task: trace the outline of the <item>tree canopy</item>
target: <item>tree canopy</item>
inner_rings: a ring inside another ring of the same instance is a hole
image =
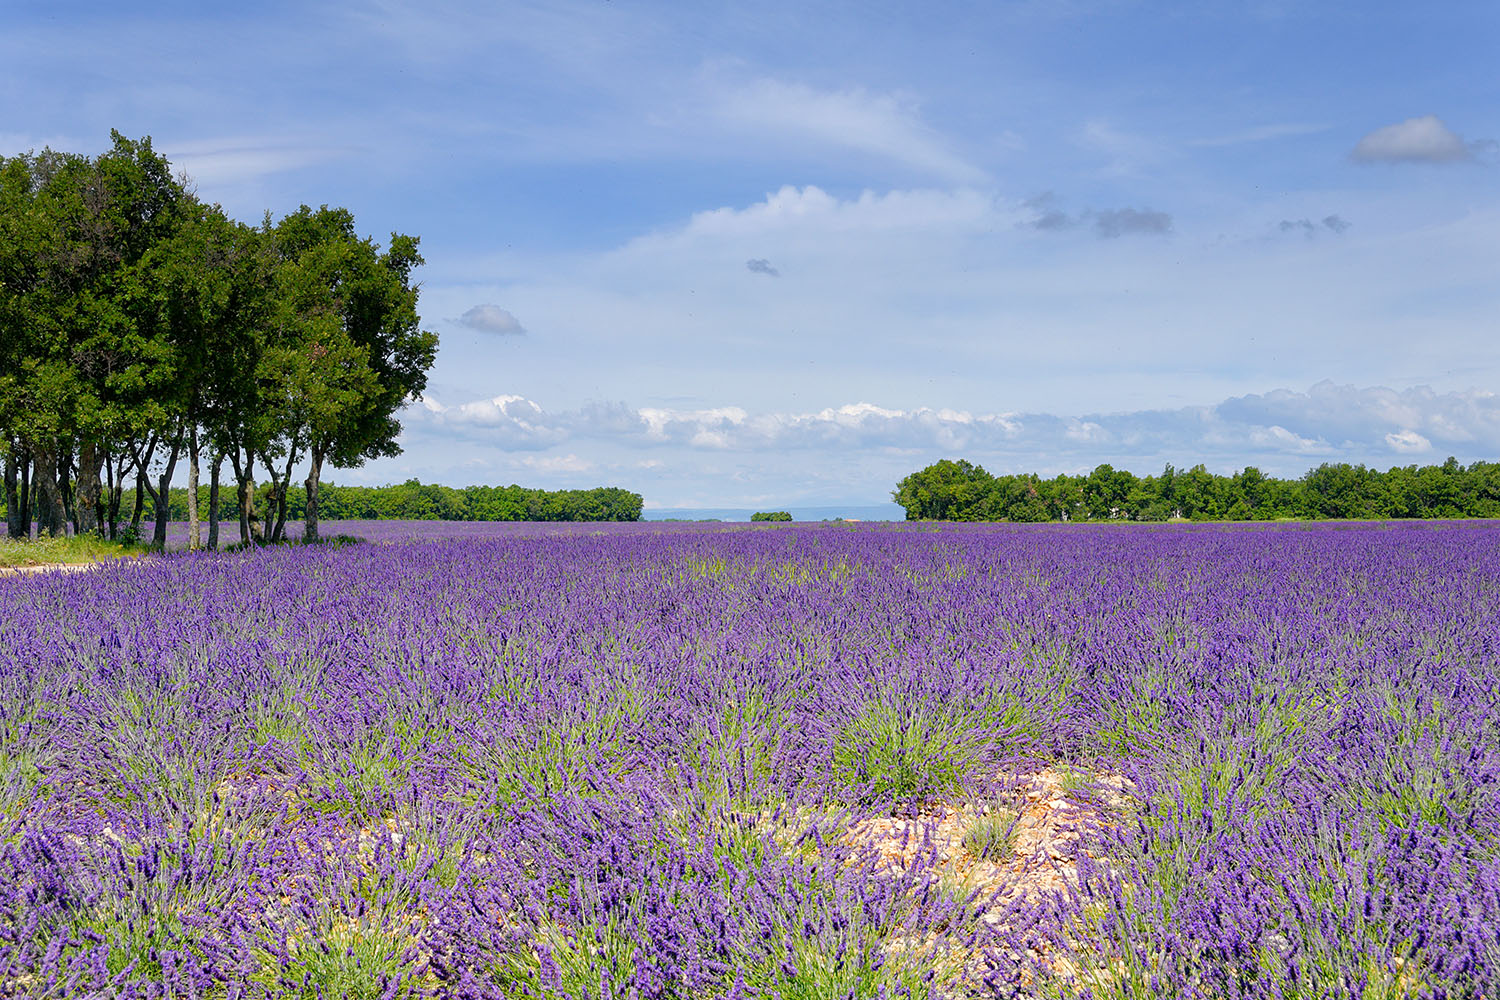
[[[1361,519],[1500,517],[1500,463],[1476,462],[1466,467],[1450,457],[1443,465],[1395,467],[1385,472],[1348,463],[1323,463],[1298,479],[1276,479],[1251,466],[1227,476],[1210,473],[1202,464],[1182,472],[1168,464],[1160,475],[1140,477],[1103,463],[1086,475],[1060,475],[1047,480],[1035,474],[993,475],[966,461],[944,459],[902,478],[892,496],[909,520],[1000,521],[1027,522],[1071,520],[1251,520],[1351,518]]]

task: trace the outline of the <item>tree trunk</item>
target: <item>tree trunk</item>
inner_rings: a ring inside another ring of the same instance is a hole
[[[80,534],[104,535],[101,515],[101,487],[99,475],[101,462],[99,450],[95,441],[90,438],[82,438],[79,443],[78,485],[76,498],[77,520],[77,529]]]
[[[155,522],[152,545],[159,550],[165,550],[167,527],[170,515],[170,485],[181,448],[183,435],[180,429],[172,441],[167,461],[158,481],[159,489],[155,496]]]
[[[286,485],[278,482],[274,485],[267,513],[268,524],[274,516],[274,527],[269,536],[271,542],[278,543],[284,539],[285,514],[286,506]]]
[[[223,454],[216,451],[213,454],[210,472],[209,507],[209,521],[207,547],[211,551],[219,551],[220,507],[220,478],[223,459]]]
[[[198,499],[199,471],[199,449],[197,427],[193,426],[190,430],[190,442],[187,503],[188,507],[188,546],[190,551],[197,550],[201,545]]]
[[[106,520],[109,540],[117,540],[119,533],[119,516],[123,493],[123,484],[125,476],[125,468],[123,463],[116,463],[113,446],[106,449],[104,466],[106,478],[105,483]]]
[[[272,476],[272,492],[266,515],[266,526],[270,526],[274,514],[275,520],[274,527],[269,533],[268,538],[273,544],[284,540],[287,511],[290,476],[297,457],[296,445],[293,443],[288,447],[287,460],[284,468],[279,475],[269,456],[263,455],[262,460]]]
[[[304,541],[312,543],[319,541],[319,506],[320,476],[323,457],[319,448],[314,447],[311,452],[311,457],[309,473],[304,485],[306,490],[305,522]]]
[[[263,525],[257,515],[257,486],[253,471],[247,471],[242,488],[244,492],[242,520],[244,539],[247,543],[264,541]]]
[[[138,466],[136,470],[135,492],[129,533],[135,540],[139,540],[141,523],[144,515],[147,472],[143,466]]]
[[[33,458],[30,449],[23,446],[21,460],[20,512],[23,538],[30,539],[32,530],[33,519],[32,514],[34,507],[34,491],[32,485],[32,478]]]
[[[104,476],[102,487],[103,493],[102,498],[101,529],[110,540],[115,540],[117,532],[117,515],[118,503],[116,499],[116,477],[112,448],[106,444],[102,464]]]
[[[242,465],[239,446],[237,445],[229,454],[237,485],[236,495],[238,507],[241,541],[241,545],[249,545],[253,539],[252,528],[253,508],[255,487],[253,473],[253,457],[247,456]]]
[[[239,510],[239,517],[241,544],[248,545],[251,539],[250,514],[250,499],[254,485],[249,483],[241,476],[237,482],[236,497]]]
[[[22,537],[23,529],[22,511],[18,488],[18,460],[17,455],[18,447],[15,442],[11,441],[6,453],[4,473],[5,495],[7,510],[7,534],[9,538],[17,539]]]
[[[61,493],[57,480],[56,457],[56,441],[45,439],[33,448],[35,459],[35,491],[38,503],[38,535],[62,536],[66,534],[66,522]]]
[[[70,441],[66,446],[59,446],[57,453],[57,480],[64,516],[64,524],[71,523],[75,536],[80,531],[73,486],[74,478],[74,470],[72,458],[72,446]]]

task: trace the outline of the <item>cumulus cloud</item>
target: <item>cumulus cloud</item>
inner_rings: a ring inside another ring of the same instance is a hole
[[[524,335],[526,330],[513,314],[497,305],[489,304],[482,304],[471,307],[455,321],[471,329],[483,332],[501,335]]]
[[[726,207],[695,213],[679,232],[646,236],[630,244],[635,248],[658,247],[665,242],[759,238],[792,230],[810,230],[825,238],[831,234],[899,232],[913,230],[989,228],[998,212],[996,198],[970,189],[946,190],[921,189],[895,190],[882,194],[866,190],[856,198],[840,199],[813,185],[800,188],[788,184],[758,202],[742,208]]]
[[[424,396],[408,412],[418,424],[468,432],[471,436],[477,432],[486,441],[508,449],[543,450],[559,444],[569,437],[569,428],[544,412],[538,404],[521,396],[507,394],[448,406],[429,396]]]
[[[752,258],[746,262],[746,266],[749,271],[767,275],[771,277],[780,277],[780,272],[767,259],[761,258]]]
[[[1304,437],[1279,425],[1272,425],[1268,427],[1252,427],[1248,433],[1248,441],[1262,449],[1285,452],[1302,455],[1329,455],[1332,450],[1328,443],[1320,438],[1312,438]]]
[[[1425,453],[1432,450],[1431,443],[1426,437],[1412,430],[1403,430],[1398,432],[1389,433],[1385,434],[1385,441],[1394,451],[1405,454]]]
[[[1282,390],[1227,399],[1215,405],[1098,414],[982,412],[930,407],[894,408],[861,402],[809,411],[750,412],[738,405],[698,409],[632,408],[624,404],[597,405],[552,414],[525,398],[506,394],[449,408],[429,399],[408,413],[414,422],[511,448],[543,450],[566,443],[592,442],[642,449],[680,448],[692,452],[781,453],[790,450],[836,453],[921,454],[936,451],[1009,458],[1032,467],[1070,457],[1085,464],[1161,455],[1177,462],[1191,456],[1217,456],[1232,464],[1268,458],[1373,460],[1373,456],[1423,454],[1440,446],[1453,452],[1500,450],[1500,397],[1480,391],[1438,393],[1425,386],[1401,391],[1380,387],[1361,388],[1324,381],[1304,392]]]
[[[1166,234],[1172,231],[1172,216],[1160,211],[1124,208],[1093,213],[1093,226],[1096,234],[1102,238],[1113,238],[1133,234]]]
[[[1340,236],[1353,225],[1336,214],[1324,217],[1319,223],[1307,218],[1292,220],[1282,220],[1278,227],[1281,232],[1299,232],[1310,238],[1322,232],[1330,232]]]
[[[1430,163],[1441,164],[1463,162],[1474,158],[1474,147],[1466,142],[1435,115],[1425,115],[1378,128],[1362,137],[1351,152],[1351,158],[1360,163]]]

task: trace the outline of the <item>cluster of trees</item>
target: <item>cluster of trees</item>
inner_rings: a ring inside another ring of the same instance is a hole
[[[318,502],[321,517],[337,520],[560,521],[638,521],[642,516],[643,496],[617,487],[550,491],[512,485],[507,487],[473,486],[457,488],[425,483],[412,479],[401,484],[376,487],[340,486],[327,482],[320,487]],[[170,492],[169,513],[172,521],[186,520],[190,505],[188,490],[174,487]],[[305,516],[307,492],[295,485],[287,491],[286,506],[290,520]],[[259,488],[256,503],[262,510],[269,506],[273,488],[265,483]],[[223,517],[234,518],[239,514],[235,497],[220,500]],[[209,501],[208,487],[199,486],[199,504],[205,507]]]
[[[209,546],[218,546],[221,475],[226,459],[233,477],[241,540],[283,538],[290,509],[292,472],[306,462],[303,513],[308,538],[317,539],[322,469],[398,453],[396,412],[423,391],[438,339],[420,328],[412,270],[422,263],[417,238],[394,233],[385,249],[358,235],[347,209],[302,207],[274,223],[269,212],[258,227],[233,221],[216,205],[203,204],[146,139],[131,141],[115,131],[111,150],[95,158],[49,150],[0,160],[0,447],[4,450],[7,527],[13,537],[28,533],[34,519],[43,533],[60,534],[70,522],[78,533],[137,534],[149,499],[154,512],[154,542],[164,545],[172,479],[182,461],[188,462],[188,498],[198,499],[200,464],[208,470]],[[263,468],[270,489],[258,492],[254,479]],[[199,504],[187,511],[197,540]]]
[[[753,514],[750,519],[753,522],[789,522],[793,520],[792,515],[786,511],[773,511],[771,512],[757,512]]]
[[[1251,466],[1228,476],[1211,474],[1200,464],[1184,472],[1167,465],[1161,475],[1139,477],[1104,463],[1088,474],[1044,479],[1034,474],[995,476],[964,460],[943,460],[903,478],[892,495],[909,520],[1003,521],[1120,520],[1161,521],[1178,518],[1196,520],[1359,519],[1500,517],[1500,463],[1477,462],[1465,467],[1451,457],[1441,465],[1396,467],[1384,472],[1361,465],[1324,463],[1297,479],[1277,479]]]

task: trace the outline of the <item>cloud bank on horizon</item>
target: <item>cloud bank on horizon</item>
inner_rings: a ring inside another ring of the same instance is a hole
[[[422,313],[444,341],[425,398],[406,412],[405,454],[332,475],[338,480],[520,481],[543,487],[617,482],[660,507],[880,501],[903,474],[942,457],[967,457],[997,471],[1076,471],[1104,461],[1148,473],[1166,462],[1295,474],[1323,460],[1394,464],[1499,457],[1500,249],[1500,109],[1469,84],[1491,75],[1500,8],[1470,0],[1423,12],[1403,3],[1208,6],[1187,15],[1168,3],[798,5],[779,0],[734,12],[656,2],[605,5],[557,0],[499,10],[473,0],[372,5],[255,3],[230,11],[169,1],[147,13],[93,2],[13,15],[0,42],[0,156],[45,146],[94,153],[112,129],[152,137],[209,199],[247,221],[325,202],[350,206],[362,232],[422,235]],[[1331,36],[1350,58],[1326,58]]]
[[[563,469],[582,477],[667,469],[672,454],[686,452],[745,486],[745,502],[770,498],[774,479],[809,459],[851,458],[894,481],[936,457],[966,457],[996,472],[1080,472],[1091,468],[1104,448],[1113,464],[1147,474],[1168,463],[1184,468],[1202,462],[1222,471],[1252,465],[1274,474],[1295,476],[1324,461],[1354,460],[1378,467],[1442,462],[1448,455],[1500,452],[1500,396],[1481,390],[1439,393],[1424,385],[1401,390],[1321,383],[1301,392],[1282,390],[1225,399],[1215,404],[1113,413],[975,412],[945,408],[890,409],[863,401],[814,411],[751,411],[739,406],[693,409],[591,403],[576,409],[550,411],[524,396],[504,395],[447,405],[427,396],[407,414],[407,441],[417,451],[456,437],[469,443],[470,469]],[[679,506],[694,506],[705,500],[690,476],[681,476]],[[798,500],[838,500],[838,496],[813,492]]]

